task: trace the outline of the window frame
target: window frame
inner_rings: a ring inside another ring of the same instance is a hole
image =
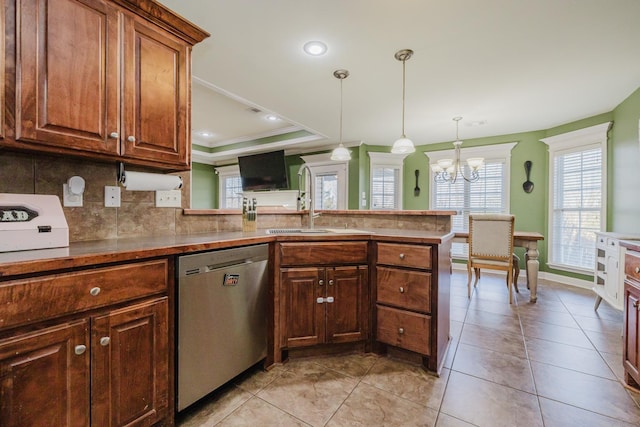
[[[595,274],[595,262],[588,269],[558,263],[554,259],[554,245],[556,237],[554,233],[555,195],[555,187],[557,179],[555,172],[556,160],[558,156],[573,153],[586,151],[598,147],[601,151],[601,197],[600,220],[600,231],[606,230],[607,202],[607,157],[608,133],[613,122],[606,122],[601,124],[549,137],[539,140],[548,146],[549,160],[549,183],[548,218],[547,243],[548,256],[547,265],[554,269],[583,274]],[[594,260],[595,258],[595,246],[596,238],[594,235]]]
[[[218,205],[220,209],[240,209],[242,206],[242,196],[240,196],[240,204],[237,208],[235,207],[227,207],[226,204],[227,197],[226,192],[226,180],[230,178],[240,178],[239,164],[234,165],[215,167],[216,174],[218,175]]]
[[[403,186],[404,164],[404,160],[408,154],[400,154],[376,152],[368,152],[370,160],[369,177],[369,208],[372,210],[403,210]],[[393,209],[383,208],[377,208],[373,206],[373,200],[374,196],[373,187],[374,168],[390,168],[398,170],[398,182],[394,183],[394,204],[397,206]]]
[[[337,206],[336,210],[347,210],[348,188],[348,171],[349,161],[336,161],[330,159],[331,153],[323,153],[321,154],[301,156],[302,159],[309,168],[312,178],[304,183],[305,189],[305,194],[309,194],[310,184],[315,186],[317,175],[330,175],[334,173],[337,177]],[[313,202],[314,209],[316,207],[315,200]],[[318,195],[314,192],[314,198]]]

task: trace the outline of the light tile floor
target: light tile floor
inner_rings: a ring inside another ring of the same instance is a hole
[[[529,292],[521,279],[516,304],[509,306],[504,278],[484,273],[470,300],[466,296],[466,273],[453,272],[451,292],[451,345],[441,377],[437,377],[411,364],[371,354],[356,354],[293,360],[268,372],[257,370],[247,373],[178,417],[180,427],[209,426],[434,426],[443,427],[474,426],[580,426],[640,426],[640,395],[622,385],[622,314],[603,302],[597,312],[593,310],[594,296],[591,291],[544,281],[539,284],[537,304],[529,304]]]

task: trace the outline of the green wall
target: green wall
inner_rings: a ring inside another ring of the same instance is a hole
[[[218,199],[217,195],[218,181],[218,177],[213,166],[197,163],[193,163],[191,173],[191,209],[214,209],[218,207]]]
[[[638,89],[615,109],[613,113],[614,126],[612,130],[612,142],[609,147],[609,156],[608,161],[609,171],[608,192],[609,196],[607,230],[624,233],[640,233],[640,146],[638,128],[640,116],[640,89]]]

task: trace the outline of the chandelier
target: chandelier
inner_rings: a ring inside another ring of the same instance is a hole
[[[470,172],[469,176],[465,175],[461,164],[460,153],[460,148],[463,142],[459,138],[458,134],[459,126],[459,122],[463,117],[454,117],[453,119],[456,123],[456,139],[453,143],[455,150],[455,159],[442,159],[431,165],[430,166],[435,175],[435,181],[439,183],[455,183],[460,175],[466,182],[476,182],[479,178],[479,169],[484,165],[484,159],[479,157],[466,159]]]

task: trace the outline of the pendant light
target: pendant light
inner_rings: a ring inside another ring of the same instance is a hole
[[[395,154],[406,154],[415,152],[415,148],[413,142],[406,137],[404,128],[405,124],[405,62],[413,56],[413,51],[409,49],[404,49],[395,53],[395,59],[402,62],[403,66],[403,81],[402,88],[403,86],[402,97],[402,134],[400,138],[394,142],[391,152]]]
[[[343,94],[342,86],[343,80],[349,76],[349,70],[340,69],[333,72],[333,76],[340,80],[340,123],[339,146],[333,150],[331,156],[331,160],[336,161],[347,161],[351,160],[351,156],[349,150],[343,145],[342,140],[343,107]]]

